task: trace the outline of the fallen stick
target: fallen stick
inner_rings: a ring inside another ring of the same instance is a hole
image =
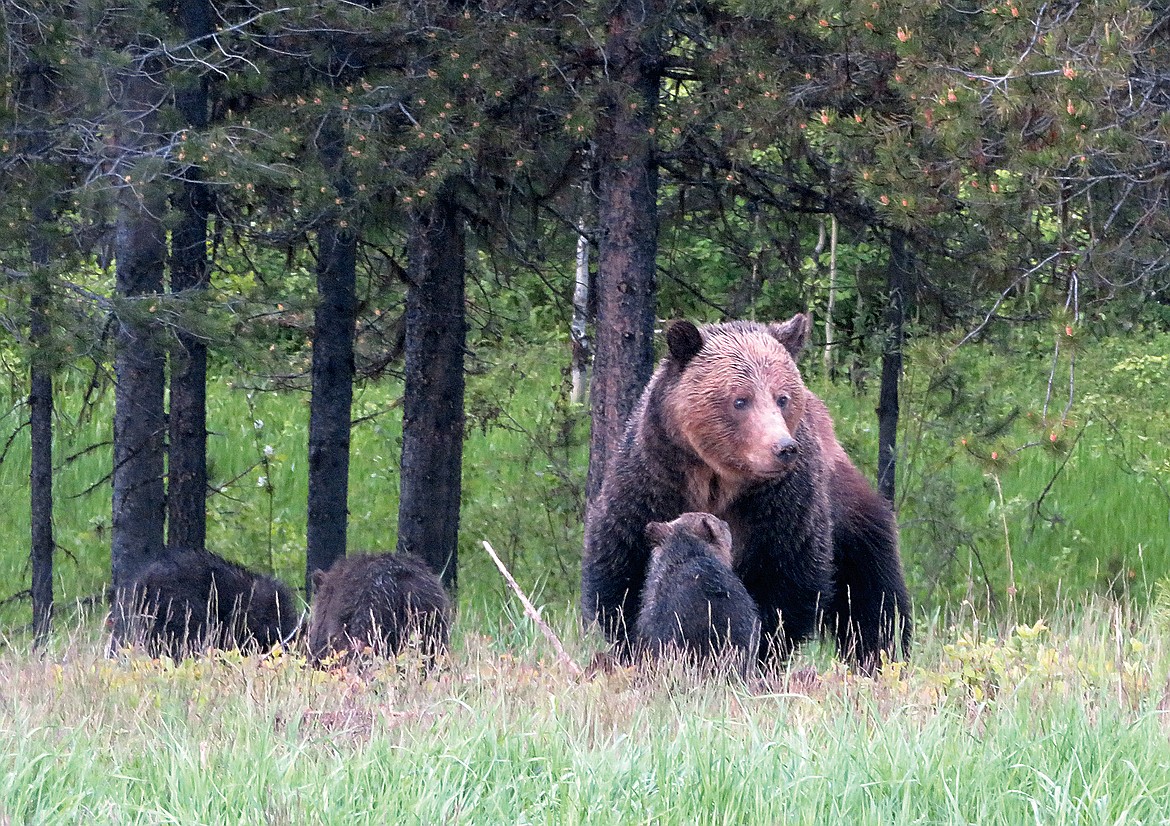
[[[582,676],[583,670],[567,653],[558,637],[548,624],[542,619],[539,612],[527,597],[488,541],[484,540],[482,545],[491,557],[509,585],[519,598],[523,605],[525,613],[537,626],[556,651],[557,660],[564,664],[577,677]]]

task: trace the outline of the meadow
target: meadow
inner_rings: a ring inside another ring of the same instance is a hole
[[[848,673],[815,648],[802,654],[789,671],[750,683],[705,679],[667,668],[654,673],[618,669],[577,679],[515,612],[461,615],[450,658],[425,675],[408,656],[368,673],[311,670],[294,654],[244,658],[231,652],[178,664],[135,657],[107,658],[86,624],[63,636],[43,655],[10,649],[0,661],[0,822],[133,824],[522,823],[954,823],[1005,824],[1166,823],[1170,816],[1170,731],[1165,614],[1137,616],[1117,602],[1099,600],[1058,610],[1048,621],[997,632],[969,616],[923,626],[914,662],[871,680]],[[559,627],[568,649],[583,665],[596,644],[569,622]]]
[[[871,679],[847,672],[820,644],[807,647],[787,670],[749,681],[702,680],[681,671],[601,671],[582,677],[555,659],[481,548],[488,539],[564,640],[572,659],[586,668],[602,641],[581,631],[576,607],[587,411],[568,403],[558,343],[484,351],[469,384],[457,619],[451,655],[430,673],[409,657],[364,672],[309,669],[295,650],[249,658],[230,652],[178,664],[127,653],[107,657],[101,599],[108,576],[110,395],[81,408],[87,376],[72,373],[62,382],[57,431],[57,630],[46,650],[33,650],[28,636],[27,441],[18,404],[0,425],[9,431],[0,482],[12,494],[0,520],[0,577],[11,593],[0,614],[0,823],[577,823],[1170,823],[1170,512],[1169,335],[1150,333],[1082,341],[1056,351],[1052,330],[1033,330],[953,351],[941,341],[910,352],[902,408],[899,520],[917,624],[914,658]],[[297,586],[303,579],[307,397],[263,390],[259,382],[224,369],[212,389],[209,414],[214,495],[209,502],[209,546]],[[350,533],[351,549],[390,549],[395,535],[400,387],[388,381],[362,388],[355,401]],[[869,473],[876,453],[875,382],[830,383],[807,363],[807,382],[830,403],[842,442]]]

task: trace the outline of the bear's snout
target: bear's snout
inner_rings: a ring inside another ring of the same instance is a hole
[[[775,457],[780,461],[787,462],[793,459],[799,452],[799,446],[795,439],[789,436],[785,436],[774,443],[772,450]]]

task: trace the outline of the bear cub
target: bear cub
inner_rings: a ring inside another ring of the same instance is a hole
[[[204,550],[172,550],[149,564],[139,575],[132,586],[130,627],[132,639],[140,643],[151,656],[167,655],[175,659],[209,649],[238,649],[245,652],[266,650],[292,637],[296,631],[299,618],[298,601],[285,584]]]
[[[755,657],[759,646],[760,621],[756,605],[733,570],[732,535],[728,523],[708,513],[687,512],[670,522],[649,522],[645,533],[652,549],[641,606],[635,624],[635,647],[651,657],[659,657],[672,652],[695,664],[711,665],[726,664],[743,674]]]
[[[405,553],[374,555],[356,555],[337,560],[327,572],[318,571],[313,574],[314,592],[308,634],[310,657],[316,664],[331,656],[353,655],[368,649],[377,656],[396,656],[417,636],[420,650],[428,658],[447,649],[451,611],[450,601],[441,581],[423,560]]]

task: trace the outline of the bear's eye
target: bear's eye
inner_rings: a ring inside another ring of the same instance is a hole
[[[776,400],[777,406],[782,409],[786,408],[790,400],[789,396],[785,395],[780,395]]]
[[[737,410],[743,410],[747,408],[750,403],[750,399],[746,397],[738,397],[733,402],[733,407]]]

